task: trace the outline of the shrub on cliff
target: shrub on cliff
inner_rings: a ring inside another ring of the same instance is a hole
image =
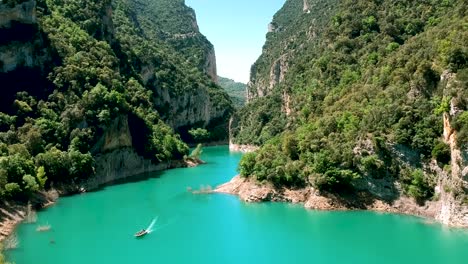
[[[422,204],[426,200],[432,198],[434,194],[434,187],[424,175],[424,172],[420,169],[416,169],[412,171],[410,170],[404,170],[402,173],[402,180],[403,186],[405,193],[414,198],[418,203]]]
[[[451,159],[451,154],[450,147],[445,143],[441,141],[439,141],[434,147],[432,151],[432,157],[442,164],[449,164],[449,163]]]
[[[248,177],[253,175],[254,171],[256,157],[256,153],[254,152],[250,153],[246,153],[242,158],[239,164],[238,169],[239,172],[242,177]]]

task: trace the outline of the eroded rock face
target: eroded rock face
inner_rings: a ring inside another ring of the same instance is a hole
[[[288,55],[287,53],[282,55],[272,63],[271,68],[270,66],[269,76],[266,78],[259,76],[255,76],[257,77],[251,79],[247,86],[247,100],[249,101],[255,98],[262,97],[269,95],[272,91],[274,87],[284,81],[287,72],[289,68]]]
[[[444,224],[450,225],[468,227],[468,205],[465,200],[467,196],[466,190],[468,190],[468,149],[460,149],[457,143],[457,131],[451,126],[451,120],[459,111],[458,105],[452,99],[449,113],[444,113],[443,119],[444,125],[444,130],[443,134],[444,140],[450,147],[451,155],[451,171],[448,175],[440,174],[438,188],[440,191],[440,198],[441,208],[436,218]],[[445,85],[445,90],[449,91],[460,85],[455,74],[445,70],[440,79]]]
[[[155,93],[155,102],[157,106],[165,111],[162,111],[165,122],[175,129],[188,125],[197,124],[204,126],[208,125],[213,119],[222,117],[225,113],[226,109],[219,109],[215,106],[215,102],[212,102],[208,92],[204,89],[199,89],[188,91],[183,94],[174,94],[167,88],[157,86]]]
[[[216,57],[214,48],[211,48],[207,54],[205,61],[204,70],[207,75],[214,81],[212,82],[218,83],[217,66],[216,61]]]
[[[0,28],[10,28],[14,22],[26,24],[35,24],[37,19],[36,14],[36,0],[30,0],[28,1],[24,1],[21,3],[11,7],[6,4],[0,2]]]
[[[133,176],[150,172],[158,171],[170,168],[186,166],[185,162],[181,161],[177,161],[155,164],[148,159],[140,155],[136,150],[141,148],[133,139],[143,135],[132,134],[133,129],[129,126],[129,116],[125,115],[121,115],[113,120],[102,136],[92,150],[95,156],[96,175],[85,184],[85,189],[89,190],[98,188],[101,185],[116,181],[125,179]]]
[[[31,0],[12,6],[0,3],[0,73],[10,72],[21,66],[26,67],[34,67],[37,63],[34,57],[35,50],[34,43],[35,36],[37,32],[36,2]]]
[[[114,150],[114,151],[97,155],[95,159],[96,163],[96,176],[90,179],[85,185],[87,190],[98,188],[101,185],[119,180],[122,180],[136,175],[150,172],[163,170],[171,167],[171,164],[167,163],[163,163],[155,165],[149,160],[145,159],[137,154],[134,149],[129,147],[130,148],[123,148]]]

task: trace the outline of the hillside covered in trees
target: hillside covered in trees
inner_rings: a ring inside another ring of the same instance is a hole
[[[240,176],[271,182],[278,186],[300,187],[311,186],[325,193],[344,193],[364,190],[381,199],[392,201],[402,195],[410,196],[420,203],[429,200],[447,199],[456,211],[466,210],[468,202],[467,188],[468,112],[468,29],[467,2],[462,0],[430,1],[385,0],[363,1],[287,0],[282,9],[274,16],[262,54],[252,67],[248,93],[249,103],[237,113],[231,131],[233,143],[262,146],[259,151],[244,156],[240,165]]]
[[[208,129],[211,140],[226,139],[227,122],[233,108],[232,103],[227,94],[216,84],[216,68],[213,46],[198,30],[194,11],[186,6],[183,0],[107,0],[103,1],[53,0],[17,0],[0,3],[0,14],[5,17],[0,24],[0,82],[2,86],[2,95],[0,101],[0,199],[26,200],[36,192],[50,187],[81,182],[99,173],[97,157],[111,154],[122,148],[131,148],[133,152],[155,164],[184,159],[189,150],[185,142],[192,140],[187,131],[194,128]]]
[[[235,107],[239,108],[245,105],[246,101],[246,84],[237,82],[231,79],[222,77],[218,77],[218,81],[220,86],[225,90],[232,100]]]

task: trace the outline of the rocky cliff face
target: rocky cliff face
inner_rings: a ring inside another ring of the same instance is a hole
[[[216,57],[214,47],[212,47],[208,52],[205,59],[204,70],[204,72],[214,81],[212,82],[218,83],[217,66],[216,61]]]
[[[92,150],[95,154],[96,172],[96,176],[84,183],[84,188],[87,190],[97,189],[99,186],[128,178],[137,175],[142,175],[146,173],[178,167],[184,167],[188,165],[183,161],[175,161],[155,164],[149,159],[144,157],[142,153],[137,153],[137,149],[139,150],[144,149],[144,146],[139,145],[141,141],[137,137],[145,136],[139,131],[129,126],[129,115],[122,115],[118,117],[106,128],[104,133]]]
[[[182,60],[178,62],[195,67],[202,73],[210,78],[212,82],[217,83],[217,74],[215,48],[200,32],[194,10],[186,6],[183,1],[153,0],[149,1],[133,0],[128,2],[128,7],[131,11],[133,25],[145,35],[153,41],[160,41],[167,45],[168,51],[177,53]],[[136,66],[144,84],[153,91],[155,103],[163,119],[175,129],[178,130],[183,127],[194,125],[201,127],[207,127],[213,120],[225,118],[227,108],[219,106],[217,100],[213,100],[213,92],[221,89],[212,83],[195,84],[198,80],[193,79],[186,81],[181,88],[173,83],[163,86],[160,79],[155,73],[160,69],[160,58],[140,60]],[[178,66],[164,70],[163,76],[187,74],[177,72]],[[177,61],[171,61],[174,65]]]
[[[35,1],[31,0],[11,7],[5,4],[0,4],[0,73],[4,73],[12,71],[19,67],[32,67],[38,62],[33,58],[34,48],[35,50],[32,40],[34,39],[36,32],[36,23],[37,19],[36,14],[36,8]],[[24,35],[15,34],[15,31],[28,27],[28,32]]]
[[[37,21],[36,0],[21,1],[16,5],[12,6],[0,3],[0,83],[2,83],[2,95],[0,99],[0,111],[6,111],[10,104],[16,92],[23,90],[35,95],[42,95],[42,89],[36,86],[47,86],[47,69],[52,63],[52,58],[50,50],[46,47],[42,33],[38,27]],[[28,75],[27,79],[24,75]]]
[[[213,102],[206,90],[196,90],[179,95],[176,95],[170,92],[169,88],[156,87],[155,98],[156,104],[165,109],[165,113],[163,116],[167,123],[176,129],[185,126],[196,124],[204,127],[208,125],[210,121],[216,118],[222,118],[227,109],[220,109],[216,107],[216,102]]]
[[[9,28],[13,26],[11,25],[15,22],[25,24],[35,24],[37,19],[36,14],[36,2],[33,0],[27,1],[19,1],[19,4],[12,6],[7,5],[9,4],[3,3],[0,4],[0,28]]]
[[[441,208],[437,218],[441,222],[448,225],[463,226],[468,227],[468,205],[467,201],[468,179],[468,149],[461,149],[457,142],[457,132],[451,125],[452,118],[460,111],[453,99],[451,102],[451,109],[449,113],[444,113],[443,121],[444,123],[444,133],[443,137],[445,142],[450,146],[451,159],[450,166],[451,170],[448,175],[440,175],[439,183]],[[445,90],[452,90],[454,86],[461,85],[456,79],[456,75],[447,71],[442,75],[441,80],[446,85]]]
[[[247,94],[248,101],[271,94],[274,88],[284,81],[290,67],[291,59],[301,55],[304,51],[304,45],[297,45],[306,35],[307,41],[312,42],[320,32],[319,29],[327,19],[335,5],[334,2],[319,1],[315,8],[311,8],[315,4],[311,4],[309,0],[290,0],[285,2],[284,6],[275,15],[272,22],[269,25],[269,29],[266,42],[263,48],[262,54],[251,68],[250,81],[248,85]],[[305,17],[295,20],[295,19],[304,15],[314,17],[322,17],[319,19],[312,19],[312,23],[306,28],[302,29]]]

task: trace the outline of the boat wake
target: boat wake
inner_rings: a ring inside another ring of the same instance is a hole
[[[156,223],[158,219],[158,217],[157,217],[153,219],[150,224],[146,229],[148,233],[150,233],[154,231],[153,228]]]

